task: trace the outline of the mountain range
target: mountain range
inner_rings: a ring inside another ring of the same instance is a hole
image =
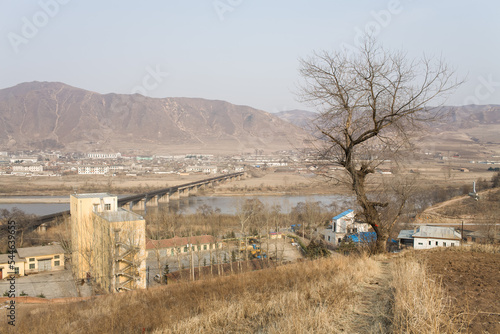
[[[151,98],[136,94],[101,94],[56,82],[28,82],[0,90],[0,150],[39,149],[56,149],[68,151],[110,151],[152,153],[251,153],[257,150],[267,152],[305,147],[311,138],[311,121],[317,117],[316,113],[304,110],[288,110],[273,114],[247,106],[235,105],[224,101],[195,98]],[[477,145],[481,143],[493,145],[500,144],[500,105],[444,106],[447,117],[443,121],[430,124],[429,132],[423,136],[421,143],[428,147],[430,142],[435,149],[452,150],[457,142],[464,148],[470,144]]]
[[[162,153],[186,152],[211,153],[234,153],[283,150],[301,147],[308,136],[306,131],[272,114],[246,106],[235,105],[224,101],[195,98],[151,98],[136,94],[131,95],[119,94],[101,94],[55,82],[31,82],[0,90],[0,149],[60,149],[75,151],[136,151]]]

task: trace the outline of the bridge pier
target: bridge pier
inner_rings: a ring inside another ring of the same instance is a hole
[[[133,202],[130,202],[129,206],[130,208],[130,210],[140,211],[145,209],[145,200],[143,199]]]
[[[157,195],[147,198],[145,202],[146,202],[146,206],[158,206],[158,195]]]
[[[180,190],[178,189],[176,190],[172,193],[171,192],[170,198],[173,199],[178,199],[176,200],[180,199]]]
[[[161,203],[169,203],[170,199],[170,193],[166,192],[168,193],[166,193],[162,195],[158,195],[159,199],[158,197],[158,202]]]
[[[189,188],[182,188],[184,189],[179,189],[179,197],[188,197],[189,195]]]

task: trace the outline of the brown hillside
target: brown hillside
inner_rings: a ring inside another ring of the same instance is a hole
[[[140,95],[101,94],[69,86],[61,83],[45,82],[31,82],[0,90],[0,147],[11,149],[34,148],[62,148],[79,151],[98,150],[120,150],[135,149],[143,151],[160,152],[192,151],[201,152],[253,152],[256,148],[268,151],[302,146],[306,133],[302,130],[268,113],[246,106],[238,106],[222,101],[193,98],[151,98]]]

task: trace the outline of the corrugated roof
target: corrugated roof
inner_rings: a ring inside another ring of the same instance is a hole
[[[425,225],[423,226],[419,226],[417,232],[413,234],[414,238],[418,237],[423,238],[429,238],[450,239],[456,239],[460,240],[461,236],[459,232],[454,229],[455,228],[450,227],[430,226]]]
[[[7,263],[13,259],[10,256],[10,254],[0,254],[0,264],[9,264]],[[16,252],[14,255],[14,261],[16,264],[17,265],[18,263],[25,262],[25,260],[20,258]],[[9,272],[10,272],[10,270],[6,270]]]
[[[59,245],[50,245],[48,246],[27,247],[25,248],[17,248],[17,253],[18,253],[20,257],[25,258],[37,256],[41,256],[57,254],[64,254],[65,252],[61,246]]]
[[[376,232],[358,232],[360,233],[348,235],[347,238],[348,239],[356,243],[363,242],[372,242],[377,240]]]
[[[201,235],[203,236],[181,237],[176,237],[168,239],[154,240],[149,239],[146,244],[146,248],[147,250],[159,248],[159,249],[163,248],[178,247],[184,246],[188,244],[194,244],[192,245],[203,244],[213,243],[216,241],[215,237],[208,235]]]
[[[401,230],[399,233],[397,238],[400,239],[411,239],[413,238],[414,230]]]
[[[345,211],[334,217],[333,216],[333,220],[335,220],[343,217],[352,212],[354,211],[351,209],[349,209]]]

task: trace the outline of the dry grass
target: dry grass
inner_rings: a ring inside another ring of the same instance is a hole
[[[89,302],[82,302],[65,305],[51,305],[18,314],[17,333],[129,333],[142,331],[158,333],[252,333],[256,332],[271,333],[323,333],[350,332],[354,313],[360,301],[359,289],[361,284],[377,273],[379,267],[377,262],[366,257],[349,258],[339,257],[304,262],[256,272],[193,283],[180,283],[161,288],[101,297]]]
[[[439,252],[444,252],[442,251],[451,252],[469,252],[486,253],[490,253],[494,254],[496,253],[500,253],[500,245],[492,244],[472,244],[468,245],[464,245],[457,247],[437,247],[430,250],[430,251]]]
[[[393,333],[456,333],[461,331],[465,327],[468,320],[461,311],[455,310],[440,281],[430,274],[426,265],[423,261],[416,258],[413,250],[395,260],[394,264],[393,279],[392,283],[394,294],[393,317]]]

